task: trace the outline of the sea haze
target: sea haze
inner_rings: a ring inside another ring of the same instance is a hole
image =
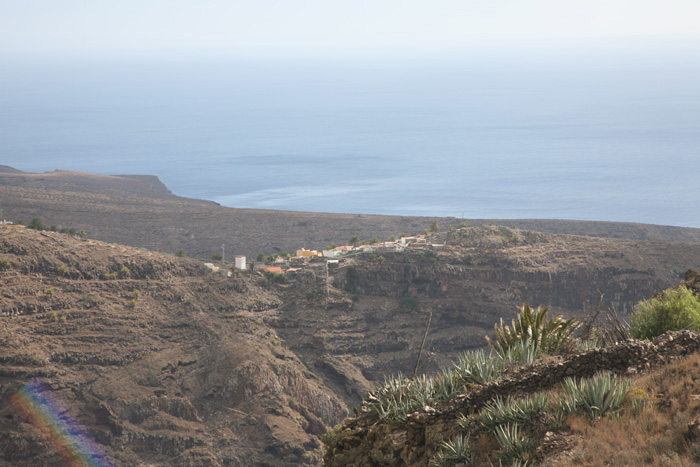
[[[0,80],[0,163],[33,173],[61,169],[107,174],[154,174],[177,195],[213,200],[230,207],[336,212],[493,218],[555,218],[620,221],[700,227],[700,61],[698,56],[588,53],[582,49],[568,53],[508,53],[417,60],[358,62],[329,61],[179,60],[6,60]]]

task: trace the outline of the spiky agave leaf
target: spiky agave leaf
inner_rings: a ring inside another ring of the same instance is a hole
[[[527,303],[518,309],[518,315],[512,321],[510,326],[506,325],[502,318],[494,327],[496,337],[495,341],[487,337],[487,341],[498,354],[504,357],[506,352],[520,342],[528,340],[540,351],[546,353],[556,353],[569,341],[572,335],[580,325],[579,321],[573,318],[565,320],[561,314],[552,318],[548,318],[549,307],[538,306],[534,311]]]

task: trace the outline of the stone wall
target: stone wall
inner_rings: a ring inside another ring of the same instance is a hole
[[[626,341],[606,348],[599,348],[576,354],[559,362],[539,363],[493,383],[480,386],[437,407],[426,407],[421,411],[409,415],[405,424],[392,424],[380,422],[375,413],[367,410],[357,417],[345,420],[342,429],[336,431],[333,441],[327,444],[326,465],[426,465],[430,450],[430,440],[443,438],[457,429],[457,419],[463,415],[475,413],[498,396],[521,395],[545,390],[561,383],[567,377],[589,377],[600,371],[608,371],[620,374],[633,374],[687,355],[700,350],[700,334],[688,331],[668,332],[652,342],[635,340]]]

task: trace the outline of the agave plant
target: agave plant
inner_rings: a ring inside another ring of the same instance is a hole
[[[630,381],[608,373],[598,373],[591,378],[578,380],[571,378],[566,378],[563,383],[564,396],[560,408],[566,413],[570,413],[579,409],[583,409],[594,419],[619,408],[629,393]]]
[[[496,437],[501,449],[498,454],[501,460],[511,465],[515,463],[522,465],[526,464],[531,453],[536,447],[536,443],[531,439],[521,435],[520,425],[512,423],[496,426]]]
[[[526,339],[514,343],[513,346],[505,350],[501,356],[506,365],[513,367],[525,367],[532,366],[542,353],[542,349],[539,347],[537,342],[529,338],[524,338]]]
[[[580,322],[573,318],[565,320],[561,314],[552,318],[548,317],[549,308],[540,306],[533,310],[527,303],[518,309],[518,314],[510,326],[504,323],[503,319],[494,326],[496,337],[495,342],[487,337],[487,340],[497,354],[504,358],[508,350],[512,348],[526,340],[530,341],[535,348],[544,353],[557,353],[568,343],[572,335],[580,326]]]
[[[455,365],[454,371],[462,378],[465,383],[469,383],[484,384],[492,381],[500,377],[506,368],[506,365],[503,359],[495,355],[488,355],[482,350],[461,353],[459,360]]]
[[[430,463],[431,466],[438,467],[447,466],[456,463],[463,463],[472,464],[474,461],[474,457],[469,444],[469,436],[457,435],[449,441],[443,441],[440,445],[438,453]]]
[[[392,421],[402,422],[406,420],[407,415],[427,405],[432,405],[438,401],[436,395],[435,380],[425,375],[412,379],[404,378],[401,373],[394,377],[385,378],[385,383],[374,391],[364,403],[375,410],[381,419]]]
[[[462,392],[464,388],[464,379],[462,379],[457,371],[451,370],[442,370],[442,372],[434,377],[434,397],[436,401],[441,401],[449,399]]]
[[[530,423],[539,415],[543,414],[547,407],[548,403],[547,395],[543,393],[538,393],[529,397],[518,399],[511,397],[504,399],[499,396],[481,410],[478,416],[480,424],[485,428],[491,430],[495,429],[497,426],[509,423]]]

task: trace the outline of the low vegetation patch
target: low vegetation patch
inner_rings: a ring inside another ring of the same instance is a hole
[[[424,375],[410,379],[400,375],[386,378],[384,383],[368,396],[358,414],[374,425],[388,424],[390,433],[413,432],[416,424],[457,411],[455,422],[433,431],[426,425],[426,438],[422,461],[434,466],[465,465],[697,465],[700,461],[700,366],[700,357],[696,354],[655,371],[652,376],[638,376],[635,380],[602,370],[589,377],[561,375],[558,383],[539,390],[528,387],[524,395],[516,389],[504,394],[502,388],[512,384],[512,378],[547,355],[556,369],[559,356],[585,350],[598,355],[597,345],[617,345],[618,339],[596,339],[584,331],[580,340],[573,335],[582,326],[579,321],[558,316],[549,317],[547,308],[523,305],[510,325],[499,322],[489,353],[482,350],[463,353],[450,369],[442,370],[432,377]],[[636,313],[645,313],[645,320],[633,321],[632,329],[640,323],[654,323],[653,331],[642,335],[651,337],[669,323],[681,323],[680,329],[690,327],[686,322],[672,319],[673,315],[693,316],[697,300],[687,288],[681,287],[639,305]],[[343,437],[343,430],[336,430],[332,441],[326,443],[327,455],[337,446],[335,442]],[[627,326],[617,320],[613,332],[627,334]],[[467,400],[479,401],[482,393],[488,398],[475,407]],[[563,448],[571,452],[566,456],[555,455]],[[536,367],[533,376],[546,367]],[[630,342],[631,349],[642,344]],[[665,342],[678,342],[670,337]],[[595,330],[606,335],[603,328]],[[578,356],[569,361],[579,362]]]
[[[417,308],[418,306],[418,302],[416,298],[414,297],[408,296],[404,296],[400,298],[400,305],[401,307],[406,309],[413,310]]]
[[[677,288],[667,289],[658,296],[641,302],[636,306],[631,318],[630,333],[634,338],[643,339],[652,339],[668,331],[687,329],[694,331],[700,331],[700,301],[685,285]]]

